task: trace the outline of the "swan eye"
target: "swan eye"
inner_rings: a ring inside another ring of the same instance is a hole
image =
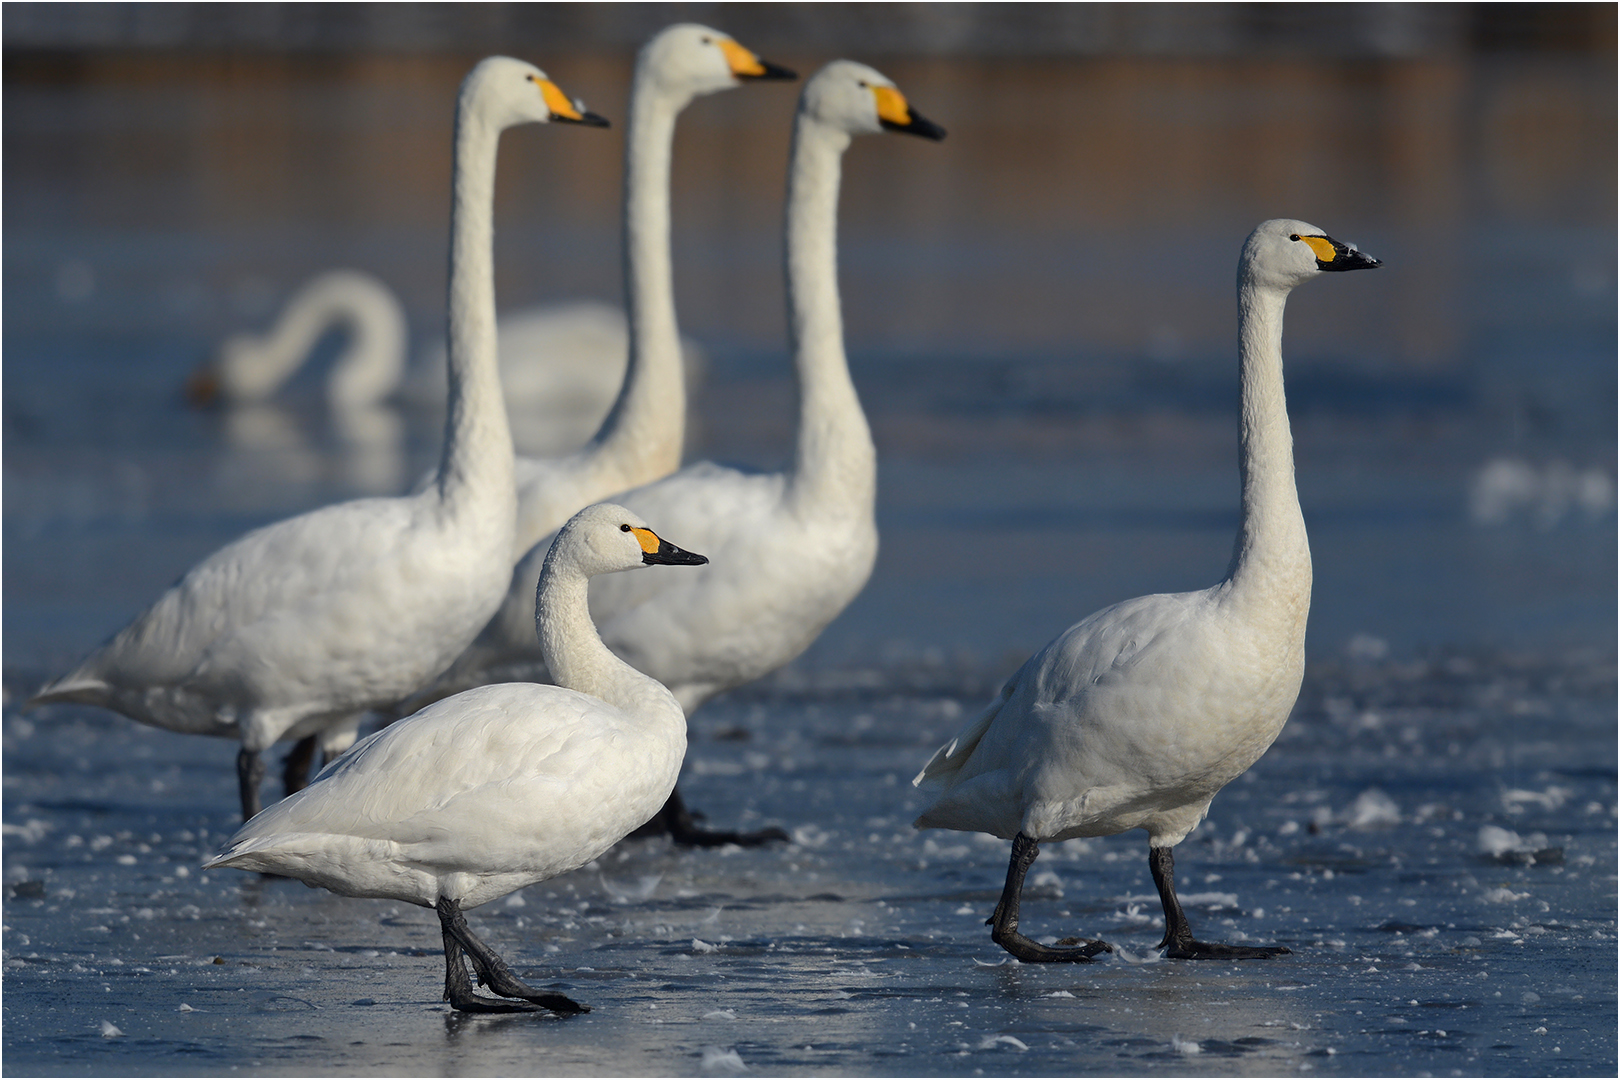
[[[632,527],[628,524],[621,524],[620,528],[622,532],[632,532]]]
[[[1301,237],[1297,234],[1290,234],[1290,240],[1296,242],[1300,241]]]

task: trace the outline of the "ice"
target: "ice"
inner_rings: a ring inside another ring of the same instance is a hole
[[[1007,1035],[985,1036],[978,1045],[978,1050],[992,1050],[1002,1046],[1007,1046],[1019,1052],[1026,1052],[1030,1049],[1027,1044],[1014,1036]]]
[[[1202,1046],[1196,1041],[1182,1039],[1179,1035],[1173,1035],[1170,1044],[1171,1048],[1175,1053],[1187,1056],[1202,1054]]]
[[[100,1034],[102,1038],[112,1038],[124,1036],[124,1032],[108,1020],[102,1020],[100,1023]]]
[[[1358,796],[1344,814],[1345,823],[1354,828],[1373,828],[1397,825],[1401,822],[1400,810],[1394,800],[1379,788],[1369,788]]]
[[[738,1053],[734,1048],[723,1048],[716,1046],[706,1046],[701,1049],[700,1071],[706,1075],[739,1075],[749,1070]]]
[[[695,938],[692,941],[692,950],[694,954],[707,954],[717,952],[720,946]]]

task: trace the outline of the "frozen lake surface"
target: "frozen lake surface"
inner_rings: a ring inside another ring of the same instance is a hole
[[[231,745],[169,734],[82,709],[5,722],[5,1050],[8,1074],[648,1074],[1107,1075],[1607,1075],[1615,1065],[1616,855],[1613,664],[1605,656],[1550,666],[1459,654],[1427,661],[1314,664],[1297,715],[1265,759],[1217,798],[1210,818],[1178,849],[1181,892],[1201,937],[1288,945],[1292,956],[1233,964],[1156,960],[1162,924],[1140,834],[1048,846],[1030,875],[1023,925],[1033,936],[1100,935],[1119,951],[1094,965],[1019,965],[992,943],[984,923],[1004,877],[1008,845],[984,836],[910,830],[919,801],[907,779],[982,697],[942,668],[793,681],[730,696],[698,715],[683,789],[717,821],[785,825],[797,842],[764,850],[672,851],[664,841],[625,842],[591,866],[475,910],[470,921],[526,978],[563,990],[594,1009],[578,1019],[459,1017],[439,1001],[444,963],[433,913],[401,904],[344,899],[291,882],[196,867],[235,826]]]
[[[20,701],[138,613],[192,563],[252,527],[335,500],[400,489],[434,460],[441,421],[428,410],[329,415],[310,371],[270,408],[200,415],[178,401],[184,377],[224,332],[260,325],[305,275],[333,265],[366,266],[402,291],[419,340],[435,332],[442,309],[449,96],[466,63],[452,56],[185,61],[105,55],[67,73],[8,61],[4,241],[4,1055],[7,1074],[990,1074],[1613,1075],[1616,1069],[1615,97],[1613,57],[1340,61],[901,64],[884,67],[950,140],[865,140],[848,154],[839,251],[851,366],[879,446],[881,555],[870,585],[803,659],[698,711],[682,791],[718,825],[780,823],[796,843],[755,851],[675,852],[661,842],[626,842],[591,867],[473,911],[469,920],[527,979],[564,988],[595,1011],[575,1019],[455,1017],[439,1001],[444,962],[432,913],[198,866],[235,828],[234,744],[174,735],[84,707],[18,715]],[[1023,924],[1033,937],[1102,936],[1119,951],[1091,966],[1019,966],[988,939],[1008,846],[985,836],[911,831],[919,800],[908,780],[1029,653],[1089,611],[1136,594],[1207,587],[1225,571],[1238,515],[1232,270],[1245,233],[1276,214],[1300,214],[1386,260],[1384,271],[1310,284],[1290,301],[1285,349],[1301,498],[1315,562],[1306,687],[1284,735],[1178,850],[1178,879],[1196,929],[1208,939],[1284,943],[1292,956],[1234,964],[1157,961],[1160,918],[1141,834],[1047,847],[1032,871]],[[782,340],[777,228],[790,92],[777,86],[695,104],[677,139],[675,238],[683,328],[710,348],[688,455],[773,467],[785,454],[793,395]],[[527,130],[503,140],[498,269],[503,303],[617,293],[617,140]],[[597,110],[622,118],[627,58],[536,58]],[[1236,144],[1290,165],[1273,173],[1227,151]]]

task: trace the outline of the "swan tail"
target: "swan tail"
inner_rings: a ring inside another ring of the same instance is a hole
[[[102,680],[71,673],[43,687],[23,703],[22,710],[26,711],[45,704],[64,703],[73,703],[104,706],[109,699],[109,686]]]
[[[961,731],[934,754],[912,781],[914,786],[941,789],[951,786],[957,774],[976,749],[1002,707],[1010,697],[1016,684],[1016,678],[1007,682],[994,700]]]

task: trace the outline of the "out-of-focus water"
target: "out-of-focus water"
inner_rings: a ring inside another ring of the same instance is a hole
[[[696,715],[688,794],[718,821],[771,820],[797,830],[790,849],[677,855],[644,843],[473,916],[523,973],[562,980],[598,1011],[569,1023],[447,1017],[431,916],[195,867],[233,827],[232,748],[77,708],[17,717],[16,702],[127,621],[189,565],[246,529],[326,502],[407,484],[436,454],[439,418],[423,410],[333,417],[307,374],[279,406],[224,415],[188,412],[178,387],[216,339],[264,321],[301,279],[330,265],[364,266],[400,289],[420,341],[441,329],[450,98],[471,58],[172,58],[102,55],[66,68],[8,56],[4,140],[5,1049],[8,1072],[725,1072],[733,1059],[760,1073],[1612,1072],[1615,1064],[1615,112],[1613,58],[881,63],[919,109],[951,130],[945,144],[872,136],[848,153],[839,246],[850,361],[880,447],[882,556],[869,588],[793,669]],[[1211,585],[1229,559],[1237,500],[1234,269],[1241,239],[1263,217],[1301,216],[1385,259],[1385,270],[1316,281],[1291,298],[1285,350],[1301,492],[1316,566],[1307,690],[1286,734],[1182,848],[1183,886],[1214,936],[1285,942],[1297,955],[1266,965],[1146,964],[1161,928],[1137,837],[1057,846],[1037,863],[1031,926],[1107,936],[1132,956],[1061,971],[1006,965],[982,926],[1004,872],[1005,846],[982,837],[911,833],[911,774],[1017,663],[1077,617],[1127,596]],[[793,397],[782,339],[778,224],[792,89],[759,85],[695,103],[677,134],[675,243],[682,328],[710,348],[690,454],[771,466],[785,456]],[[505,136],[496,227],[502,303],[617,294],[618,133],[530,129]],[[533,56],[569,91],[622,119],[627,59]],[[806,73],[825,58],[782,56]]]

